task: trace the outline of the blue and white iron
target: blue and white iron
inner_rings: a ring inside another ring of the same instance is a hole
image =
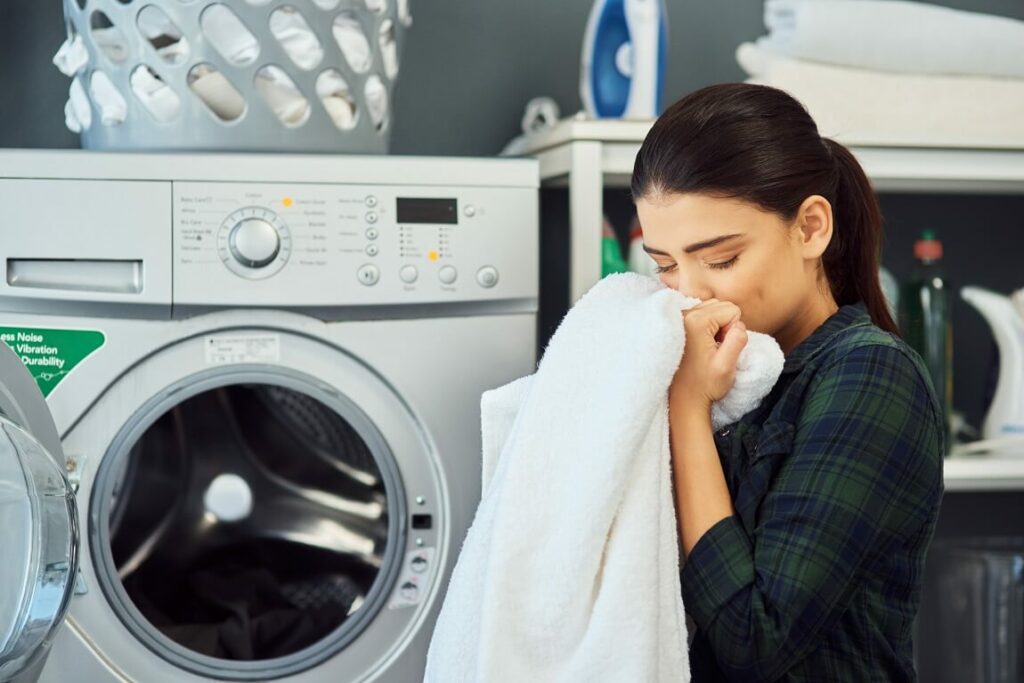
[[[660,115],[667,45],[667,20],[664,0],[596,0],[588,20],[583,46],[580,91],[586,113],[592,118],[626,118],[651,119]]]

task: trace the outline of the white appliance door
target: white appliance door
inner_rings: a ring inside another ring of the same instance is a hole
[[[0,342],[0,681],[33,680],[45,659],[52,639],[64,616],[73,591],[78,559],[78,521],[73,491],[65,475],[59,436],[44,399],[35,382],[18,357],[5,343]]]

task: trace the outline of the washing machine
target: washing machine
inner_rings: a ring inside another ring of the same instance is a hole
[[[480,496],[480,394],[535,369],[538,268],[538,169],[531,160],[210,154],[117,154],[80,150],[0,152],[0,351],[0,506],[4,550],[0,557],[0,678],[59,682],[277,680],[297,683],[420,680],[430,636],[459,548]]]

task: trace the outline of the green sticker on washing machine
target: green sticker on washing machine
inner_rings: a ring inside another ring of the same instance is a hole
[[[4,342],[17,354],[36,381],[44,396],[48,396],[76,365],[104,344],[105,338],[101,332],[93,330],[54,329],[36,328],[9,327],[0,326],[0,341]]]

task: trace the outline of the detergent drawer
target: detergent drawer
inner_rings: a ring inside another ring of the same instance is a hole
[[[77,315],[169,318],[171,294],[171,183],[121,180],[0,179],[0,198],[3,208],[0,231],[0,310]]]

